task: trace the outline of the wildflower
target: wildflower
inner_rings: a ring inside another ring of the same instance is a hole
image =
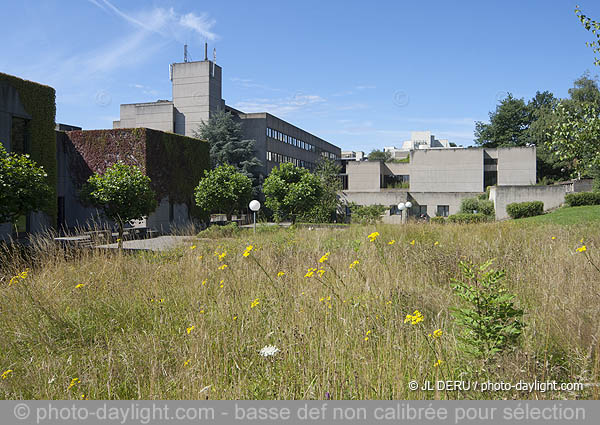
[[[369,339],[369,335],[371,332],[371,330],[368,330],[366,333],[365,338],[364,336],[364,341],[368,341]]]
[[[331,296],[329,296],[325,299],[327,299],[327,301],[331,301]]]
[[[391,303],[392,305],[392,301],[390,299],[389,302],[388,300],[386,304],[390,305]]]
[[[189,359],[184,362],[184,367],[187,366],[188,366],[189,362],[190,364],[191,359]]]
[[[13,370],[11,369],[7,369],[9,370],[4,371],[1,376],[2,379],[4,380],[8,378],[11,373],[13,373]]]
[[[319,302],[323,302],[325,298],[326,297],[321,297],[319,300]]]
[[[281,271],[279,273],[278,271],[277,277],[281,277],[285,275],[285,272]]]
[[[74,287],[78,289],[83,287],[84,286],[86,285],[82,283],[80,283],[78,284]]]
[[[428,334],[428,336],[435,339],[441,337],[443,335],[443,331],[440,329],[436,329],[432,334]]]
[[[221,265],[218,269],[221,270],[225,270],[226,267],[227,269],[228,265],[226,264]]]
[[[200,254],[197,258],[198,260],[202,260],[203,256],[201,255]]]
[[[187,334],[190,334],[195,328],[195,326],[193,325],[189,327],[186,330]]]
[[[196,245],[192,245],[190,248],[190,250],[192,250],[196,249]]]
[[[421,312],[417,310],[415,310],[415,312],[411,315],[412,314],[407,314],[405,319],[404,322],[405,323],[411,322],[412,326],[419,323],[424,320],[422,319],[424,318]]]
[[[219,260],[219,261],[223,261],[223,260],[227,254],[227,252],[225,251],[222,253],[217,255]]]
[[[439,242],[437,241],[435,241],[434,246],[438,246],[439,244]]]
[[[200,314],[204,314],[205,312],[205,310],[203,309],[199,311]]]
[[[319,260],[319,263],[323,263],[327,261],[330,254],[330,252],[325,253]]]
[[[584,244],[582,243],[584,243],[584,238],[581,238],[580,243]]]
[[[234,321],[238,319],[237,318],[239,317],[235,316],[233,318]]]
[[[68,390],[69,390],[76,385],[81,382],[78,378],[73,378],[67,389]]]
[[[19,275],[21,279],[25,280],[27,278],[29,269],[28,269],[24,270],[24,271],[19,274],[21,275]]]
[[[250,253],[253,249],[253,245],[248,245],[245,250],[243,254],[244,257],[248,257],[250,254]]]
[[[81,394],[80,399],[83,400],[88,400],[88,398],[85,394]]]
[[[319,274],[319,277],[322,277],[325,272],[325,270],[324,269],[320,269],[316,272]]]
[[[280,351],[280,349],[275,346],[264,346],[259,352],[261,356],[266,357],[274,356],[276,353]]]
[[[203,280],[201,283],[203,286],[206,285],[207,281],[207,279]]]
[[[356,260],[350,264],[349,267],[350,269],[354,269],[353,268],[360,263],[358,262],[360,261]]]
[[[440,366],[443,362],[441,359],[438,359],[434,364],[433,366],[436,367]]]
[[[224,286],[224,280],[223,278],[220,282],[220,288],[223,288]]]
[[[415,240],[413,239],[410,243],[410,245],[415,245]]]
[[[251,310],[252,309],[254,308],[260,303],[259,298],[257,298],[253,300],[250,306]]]
[[[317,269],[315,268],[309,268],[307,272],[304,277],[308,277],[308,278],[312,277],[315,271],[317,271]]]
[[[393,239],[389,241],[388,244],[389,245],[393,245],[396,241]]]
[[[587,251],[587,247],[584,245],[580,246],[582,247],[576,249],[577,252],[583,252]]]
[[[370,242],[374,242],[377,238],[379,235],[379,233],[377,232],[373,232],[367,236],[370,241]]]
[[[553,236],[552,235],[551,240],[556,240],[556,238],[557,237]]]

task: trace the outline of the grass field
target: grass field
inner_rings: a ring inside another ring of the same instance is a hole
[[[126,254],[94,252],[63,252],[40,239],[32,258],[25,260],[12,253],[1,254],[4,267],[0,289],[0,374],[0,398],[67,399],[322,399],[329,395],[334,399],[544,399],[599,399],[600,365],[600,274],[587,260],[600,261],[600,224],[538,226],[505,222],[476,225],[435,225],[427,224],[352,226],[346,229],[263,229],[255,235],[246,231],[228,238],[200,239],[188,246],[160,254]],[[466,258],[478,263],[494,258],[494,267],[506,270],[506,288],[517,295],[517,304],[524,309],[526,326],[518,347],[493,359],[477,360],[464,353],[456,339],[462,330],[452,321],[451,308],[462,305],[450,286],[450,279],[459,277],[458,261]],[[408,382],[438,379],[476,381],[585,383],[584,389],[551,391],[409,391]],[[418,309],[425,320],[414,325],[404,319]],[[258,352],[266,346],[278,347],[274,356],[263,356]],[[374,243],[366,237],[376,229],[380,235]],[[439,328],[443,334],[436,339],[427,335]],[[585,243],[587,251],[576,252]]]
[[[548,224],[571,225],[596,223],[600,222],[600,206],[597,205],[593,206],[563,207],[546,214],[517,220],[519,222],[524,222],[530,224]]]

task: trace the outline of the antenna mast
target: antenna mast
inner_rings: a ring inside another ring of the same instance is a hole
[[[184,63],[187,63],[188,61],[188,45],[186,44],[184,44]]]
[[[216,53],[216,48],[213,48],[213,56],[212,73],[213,78],[215,74]]]

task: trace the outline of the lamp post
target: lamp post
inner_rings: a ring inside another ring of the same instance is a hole
[[[401,215],[401,222],[404,223],[406,222],[406,218],[404,214],[405,209],[408,216],[408,209],[412,207],[412,203],[409,201],[405,203],[399,203],[398,206],[399,211],[400,209]]]
[[[254,234],[256,231],[256,212],[259,211],[259,210],[261,206],[259,201],[257,200],[252,200],[249,204],[249,209],[253,211],[254,221],[253,230],[254,228]]]
[[[409,201],[405,203],[406,212],[405,217],[405,224],[408,218],[409,213],[409,209],[412,207],[412,203]]]

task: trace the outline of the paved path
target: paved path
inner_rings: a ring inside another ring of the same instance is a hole
[[[161,251],[167,250],[183,244],[189,244],[198,238],[191,236],[160,236],[155,238],[126,241],[123,242],[123,248],[126,250],[138,250]],[[118,243],[112,243],[110,244],[96,246],[96,248],[113,249],[118,249]]]

